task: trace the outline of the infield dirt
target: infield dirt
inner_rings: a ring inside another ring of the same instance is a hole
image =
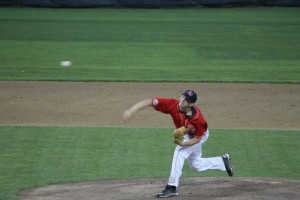
[[[162,127],[173,127],[172,121],[168,115],[164,115],[152,109],[140,111],[127,125],[123,124],[121,116],[122,112],[137,101],[155,96],[162,97],[178,98],[184,89],[194,89],[198,94],[199,100],[195,103],[199,106],[207,120],[210,128],[242,128],[265,129],[300,129],[300,85],[278,84],[262,84],[174,83],[90,83],[68,82],[24,82],[2,81],[0,85],[0,125],[48,125],[87,126]],[[293,181],[273,179],[239,178],[187,178],[183,177],[179,189],[180,196],[175,199],[296,199],[300,199],[300,181]],[[166,179],[148,179],[146,180],[124,180],[87,182],[53,185],[25,190],[20,193],[21,199],[58,200],[103,199],[107,200],[112,199],[154,199],[156,193],[163,189]]]
[[[172,121],[169,116],[157,112],[152,109],[144,110],[140,112],[126,125],[123,124],[121,116],[124,110],[136,102],[146,98],[152,98],[153,96],[162,97],[179,98],[183,90],[190,88],[198,92],[198,100],[196,103],[200,108],[207,121],[210,128],[242,128],[265,129],[300,129],[300,85],[278,84],[254,84],[180,83],[107,83],[51,82],[0,82],[0,124],[5,125],[9,124],[26,125],[63,125],[86,126],[120,126],[143,127],[173,127]]]

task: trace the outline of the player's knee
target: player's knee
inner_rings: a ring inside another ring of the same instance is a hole
[[[195,171],[198,171],[197,165],[196,167],[195,164],[189,163],[190,168]]]

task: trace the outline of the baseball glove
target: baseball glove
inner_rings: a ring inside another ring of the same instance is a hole
[[[188,128],[184,126],[181,127],[176,129],[175,129],[173,133],[173,139],[175,144],[181,144],[182,141],[183,143],[184,135],[188,133]]]

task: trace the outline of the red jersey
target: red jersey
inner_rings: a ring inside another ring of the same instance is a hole
[[[154,109],[161,112],[166,114],[170,114],[173,120],[175,127],[178,128],[182,126],[187,126],[190,130],[188,134],[200,139],[208,129],[208,125],[199,108],[195,106],[192,107],[192,111],[193,115],[191,116],[187,116],[182,112],[180,111],[179,106],[179,100],[168,98],[160,98],[154,97],[152,100],[152,105]]]

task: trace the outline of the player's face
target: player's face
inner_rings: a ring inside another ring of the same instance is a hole
[[[189,107],[190,105],[188,101],[186,100],[185,96],[182,95],[179,100],[179,107],[184,109],[185,108]]]

